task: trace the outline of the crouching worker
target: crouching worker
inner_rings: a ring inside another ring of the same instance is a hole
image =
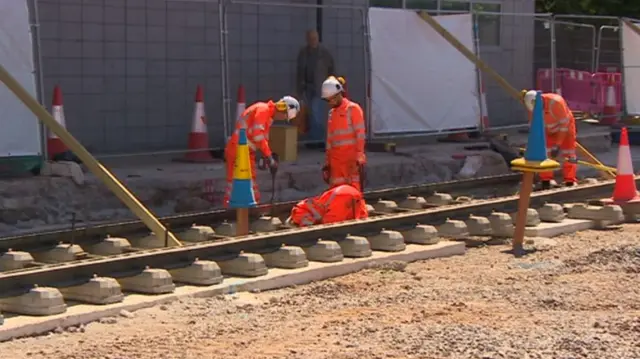
[[[360,191],[349,185],[339,185],[328,190],[319,196],[306,199],[297,203],[293,209],[287,222],[301,227],[322,224],[334,223],[354,219],[368,218],[368,214],[365,202]]]

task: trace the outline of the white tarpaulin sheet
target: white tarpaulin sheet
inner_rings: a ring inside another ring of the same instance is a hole
[[[631,115],[640,115],[640,36],[633,31],[627,24],[622,23],[622,36],[623,60],[624,68],[623,72],[624,76],[624,96],[626,104],[626,112]]]
[[[28,8],[25,0],[5,0],[0,2],[0,62],[6,69],[32,96],[36,97],[35,77],[33,71],[33,51],[30,30]],[[4,84],[0,83],[0,157],[37,155],[41,154],[40,133],[38,121],[28,108],[9,91]]]
[[[444,39],[413,11],[405,10],[370,8],[369,15],[371,42],[371,76],[372,128],[374,134],[388,134],[408,132],[427,132],[476,127],[479,125],[480,113],[477,86],[477,76],[475,66]],[[473,26],[471,14],[435,16],[434,18],[468,48],[473,50]]]

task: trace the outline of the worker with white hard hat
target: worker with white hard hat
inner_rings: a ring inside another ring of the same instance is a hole
[[[547,151],[549,158],[556,158],[559,156],[564,159],[563,166],[563,172],[564,182],[566,186],[572,186],[577,182],[576,175],[577,171],[576,138],[576,128],[575,119],[568,105],[562,96],[554,93],[544,93],[542,96],[543,112],[546,137]],[[524,103],[529,113],[530,120],[534,108],[537,91],[533,90],[522,90],[521,95]],[[553,172],[544,172],[539,174],[542,184],[542,189],[547,189],[551,187],[551,182],[553,179]]]
[[[232,187],[234,166],[239,138],[239,130],[245,127],[250,153],[250,161],[253,183],[254,194],[256,202],[260,202],[260,195],[256,179],[256,158],[255,153],[258,149],[266,159],[268,166],[272,169],[277,168],[278,165],[276,157],[272,152],[269,145],[269,134],[270,128],[274,120],[279,121],[289,121],[295,118],[300,110],[300,104],[293,96],[285,96],[276,102],[270,100],[267,102],[257,102],[247,108],[236,121],[235,131],[229,139],[225,148],[226,176],[227,183],[224,198],[224,205],[227,206],[230,199]]]
[[[331,188],[343,184],[349,184],[362,192],[363,168],[366,163],[365,146],[366,135],[364,113],[360,105],[344,97],[344,88],[345,82],[344,78],[331,76],[324,81],[321,90],[321,96],[323,100],[327,101],[330,107],[327,129],[326,152],[325,166],[323,168],[323,175]]]

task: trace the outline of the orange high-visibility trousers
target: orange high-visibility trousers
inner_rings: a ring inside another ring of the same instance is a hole
[[[225,149],[226,175],[226,184],[225,193],[223,201],[223,205],[226,209],[229,203],[232,190],[234,166],[235,166],[237,144],[233,145],[230,141]],[[250,157],[250,161],[252,180],[252,185],[254,193],[255,202],[260,203],[260,194],[256,176],[256,162],[255,151],[251,150],[249,151]]]
[[[354,154],[353,159],[339,159],[334,157],[329,159],[329,184],[330,188],[345,184],[350,185],[359,191],[363,190],[360,187],[360,170]]]
[[[558,159],[564,160],[562,165],[563,179],[565,183],[573,183],[577,182],[577,163],[571,163],[570,160],[575,160],[577,158],[576,151],[576,140],[575,136],[570,134],[565,137],[563,141],[559,143],[551,136],[546,135],[547,149],[547,154],[550,158],[550,149],[555,146],[559,147]],[[549,181],[553,179],[554,175],[552,171],[540,173],[540,181]]]

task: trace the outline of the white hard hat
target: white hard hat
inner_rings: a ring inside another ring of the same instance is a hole
[[[537,93],[537,91],[533,90],[529,90],[531,91],[527,91],[525,95],[523,100],[526,107],[529,111],[533,111],[535,104]]]
[[[321,92],[321,97],[324,99],[328,99],[343,91],[343,86],[337,78],[331,76],[325,80],[322,85]]]
[[[291,120],[296,117],[298,113],[300,110],[300,105],[298,101],[298,100],[291,96],[283,96],[285,97],[281,98],[278,102],[284,103],[286,105],[287,117],[288,120]]]

